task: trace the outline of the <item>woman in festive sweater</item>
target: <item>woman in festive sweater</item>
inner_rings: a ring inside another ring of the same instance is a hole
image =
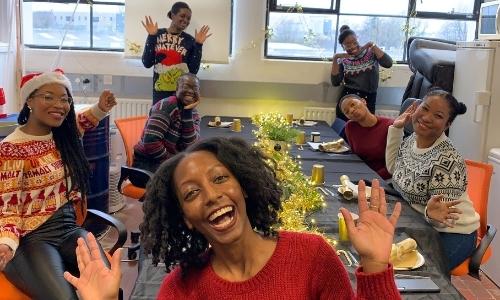
[[[71,95],[71,83],[60,70],[24,76],[21,86],[21,98],[26,101],[18,119],[20,126],[0,143],[0,233],[0,269],[12,283],[33,299],[77,299],[75,291],[63,278],[63,270],[75,270],[77,267],[74,249],[78,237],[86,235],[86,231],[77,225],[74,205],[78,208],[84,207],[85,196],[88,190],[89,166],[84,155],[80,137],[84,130],[94,127],[116,103],[114,96],[111,92],[105,91],[101,94],[99,102],[76,116]]]
[[[153,263],[165,262],[167,270],[174,270],[165,278],[158,295],[159,299],[400,299],[399,293],[394,282],[392,266],[388,263],[394,230],[401,208],[398,203],[390,219],[386,217],[387,209],[383,192],[379,187],[379,182],[375,179],[369,208],[364,196],[359,197],[360,221],[355,225],[350,213],[345,209],[341,209],[353,245],[361,257],[361,267],[356,271],[357,283],[357,295],[353,292],[347,272],[332,246],[319,236],[307,233],[275,231],[281,206],[281,192],[274,172],[266,162],[266,157],[256,148],[237,138],[211,138],[200,142],[162,164],[149,184],[144,203],[144,221],[141,226],[142,246],[152,254]],[[86,283],[85,278],[100,261],[98,257],[92,262],[86,261],[81,267],[82,280],[66,275],[69,280],[84,292],[99,291],[99,284]],[[364,194],[364,183],[360,182],[360,196]],[[108,281],[116,286],[117,275]],[[103,282],[97,278],[94,283]],[[103,277],[110,273],[103,272]]]
[[[387,168],[392,174],[393,183],[395,188],[409,204],[426,218],[440,234],[444,251],[448,259],[448,265],[450,270],[465,260],[475,250],[479,216],[467,194],[467,175],[465,161],[452,144],[445,133],[457,115],[466,113],[466,107],[463,103],[459,102],[449,93],[442,90],[436,89],[430,91],[419,106],[413,105],[409,107],[407,111],[397,118],[389,129],[387,142],[386,157]],[[411,120],[415,133],[403,140],[403,125]]]
[[[148,33],[142,58],[143,65],[147,68],[154,66],[153,81],[153,105],[160,100],[175,94],[177,82],[177,79],[184,73],[190,73],[197,74],[199,69],[202,56],[202,46],[206,39],[211,36],[208,25],[204,25],[199,32],[195,29],[195,37],[183,31],[189,26],[192,12],[188,4],[181,2],[175,2],[168,13],[168,17],[172,20],[169,28],[164,28],[158,29],[158,24],[152,20],[151,16],[146,17],[142,24]]]
[[[336,53],[332,60],[331,81],[334,86],[339,86],[342,82],[344,86],[340,97],[350,94],[355,94],[365,99],[370,112],[375,113],[376,100],[379,78],[379,65],[389,69],[392,65],[392,58],[372,42],[368,42],[364,46],[360,47],[356,33],[344,24],[340,29],[338,41],[346,52],[344,53]],[[348,120],[342,113],[339,104],[337,100],[337,107],[336,111],[337,117]]]
[[[357,154],[365,163],[384,179],[389,179],[391,176],[386,167],[385,158],[385,153],[387,138],[388,127],[393,123],[393,119],[377,116],[369,111],[366,104],[366,100],[355,94],[349,94],[339,100],[339,104],[343,113],[349,120],[345,126],[345,133],[349,144],[353,153]]]

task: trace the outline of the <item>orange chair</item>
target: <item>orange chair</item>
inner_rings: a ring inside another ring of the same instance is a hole
[[[493,166],[485,163],[468,160],[466,160],[467,173],[468,181],[467,192],[476,210],[480,216],[480,225],[478,232],[477,247],[469,258],[451,271],[451,274],[457,276],[467,275],[468,274],[475,278],[479,279],[479,269],[480,265],[486,263],[492,254],[492,250],[489,246],[496,233],[497,229],[490,224],[487,224],[487,212],[489,191],[491,178],[493,171]]]
[[[133,149],[140,139],[147,120],[147,116],[140,116],[136,117],[132,117],[128,118],[116,119],[115,123],[122,137],[124,143],[127,159],[127,166],[121,166],[121,175],[118,184],[118,191],[125,196],[142,201],[145,193],[145,186],[153,174],[145,170],[132,167],[133,159]],[[124,181],[133,175],[141,184],[140,186],[136,186],[129,182]]]
[[[118,236],[117,240],[113,246],[108,252],[112,255],[117,249],[123,246],[127,238],[127,231],[125,226],[122,222],[107,214],[103,212],[93,209],[89,209],[82,213],[86,216],[85,221],[82,225],[84,228],[92,223],[96,223],[105,224],[109,226],[115,227],[118,232]],[[0,272],[0,300],[30,300],[31,298],[26,295],[18,289],[11,283],[8,280],[2,272]],[[81,209],[79,213],[77,210],[77,215],[80,214],[81,216]],[[121,291],[120,292],[120,299],[122,298]],[[75,208],[79,208],[79,205],[76,205]]]

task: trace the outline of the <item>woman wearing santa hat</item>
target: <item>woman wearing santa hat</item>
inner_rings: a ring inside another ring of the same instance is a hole
[[[63,278],[64,270],[77,270],[77,263],[74,250],[77,238],[86,236],[86,231],[77,224],[77,211],[85,206],[85,196],[89,189],[89,165],[84,155],[80,138],[85,130],[95,127],[117,102],[111,91],[103,91],[98,102],[82,113],[75,113],[71,90],[71,83],[60,69],[51,72],[32,74],[24,76],[21,83],[21,97],[25,102],[18,118],[19,127],[0,143],[0,269],[13,284],[34,299],[78,299],[75,291]]]

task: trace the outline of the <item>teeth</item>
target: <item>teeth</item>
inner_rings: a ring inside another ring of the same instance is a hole
[[[217,218],[218,217],[224,214],[233,210],[234,209],[230,206],[226,206],[216,211],[209,216],[209,221],[211,222]]]

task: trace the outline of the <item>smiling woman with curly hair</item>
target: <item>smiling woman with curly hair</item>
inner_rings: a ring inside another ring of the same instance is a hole
[[[141,225],[143,245],[146,251],[152,253],[153,263],[164,261],[170,274],[163,280],[157,299],[401,299],[395,284],[392,266],[388,263],[393,239],[394,230],[401,208],[399,202],[390,218],[386,218],[387,208],[384,194],[377,180],[373,181],[370,207],[366,202],[364,182],[359,183],[359,207],[360,217],[357,227],[347,209],[340,209],[345,219],[351,241],[361,258],[361,267],[356,271],[357,283],[357,296],[352,289],[348,274],[333,248],[320,236],[315,234],[272,230],[278,225],[281,191],[273,171],[266,163],[266,158],[259,150],[236,138],[212,138],[199,142],[161,165],[148,185],[144,205],[144,221]],[[84,299],[95,299],[89,295],[116,294],[119,283],[119,254],[115,254],[111,272],[105,268],[96,251],[91,251],[92,259],[82,239],[78,247],[80,274],[83,281],[66,273],[66,278],[78,288]],[[90,249],[95,249],[95,240],[89,238]],[[92,283],[84,279],[92,275],[95,279]],[[98,268],[101,273],[94,272]]]

